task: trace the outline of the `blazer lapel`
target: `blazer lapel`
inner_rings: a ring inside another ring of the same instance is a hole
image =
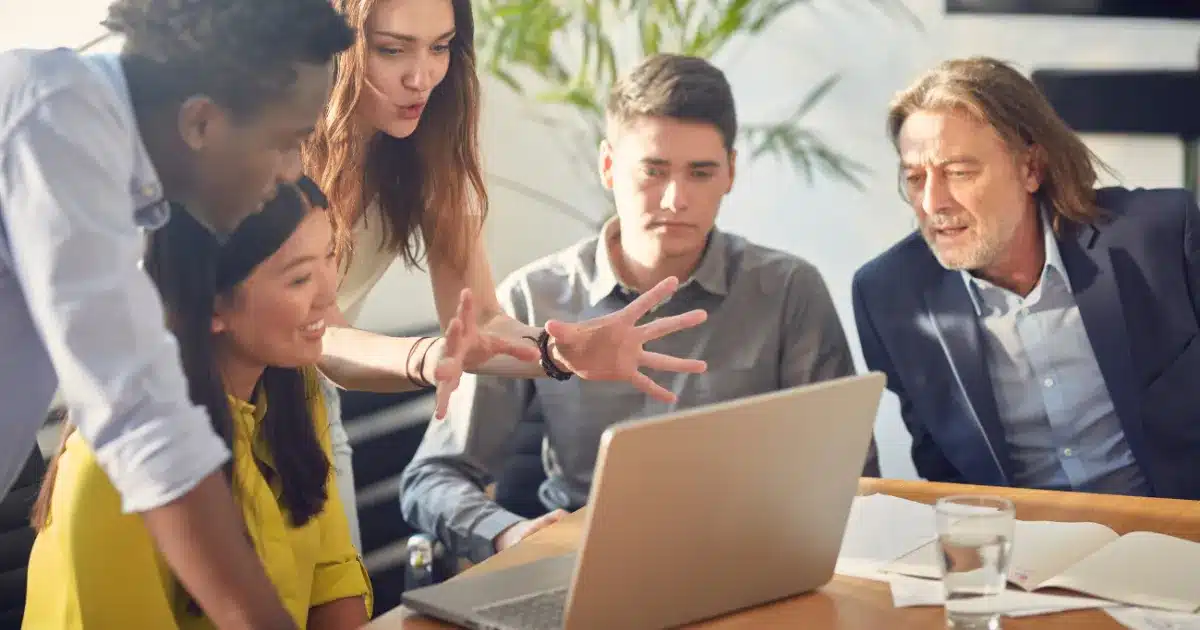
[[[947,357],[954,381],[962,389],[965,418],[977,425],[963,430],[964,436],[972,434],[978,438],[976,444],[981,450],[969,454],[977,467],[981,458],[994,464],[998,477],[997,484],[1010,484],[1012,476],[1011,463],[1003,430],[1000,423],[975,310],[962,277],[958,272],[942,272],[940,282],[931,287],[926,295],[929,313]]]
[[[1076,302],[1095,356],[1116,412],[1134,453],[1140,453],[1143,441],[1140,394],[1136,386],[1138,381],[1133,369],[1128,333],[1117,280],[1109,250],[1097,243],[1101,234],[1096,227],[1079,228],[1078,234],[1059,238],[1060,252],[1072,285]]]

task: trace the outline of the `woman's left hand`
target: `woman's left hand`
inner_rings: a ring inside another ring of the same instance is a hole
[[[439,420],[445,417],[450,396],[458,386],[464,371],[471,371],[497,355],[507,355],[523,361],[537,361],[540,357],[539,351],[524,339],[512,340],[480,330],[474,299],[469,289],[464,289],[461,293],[456,313],[445,330],[443,344],[433,375],[436,392],[435,418]]]
[[[553,360],[562,368],[570,371],[587,380],[625,380],[649,395],[664,402],[675,402],[676,396],[640,371],[641,367],[672,372],[703,373],[707,364],[702,360],[685,359],[645,350],[642,346],[647,342],[698,325],[707,319],[706,311],[697,309],[683,314],[660,318],[642,325],[636,325],[639,320],[678,289],[679,279],[672,277],[664,280],[617,312],[579,323],[567,323],[555,320],[546,321],[545,328],[554,342]]]

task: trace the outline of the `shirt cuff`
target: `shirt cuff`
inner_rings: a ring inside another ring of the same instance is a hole
[[[152,420],[95,450],[96,459],[121,496],[123,513],[139,513],[149,511],[172,502],[189,492],[204,479],[217,470],[229,459],[231,453],[223,441],[212,429],[206,413],[201,408],[193,408],[184,415]]]
[[[313,607],[342,599],[353,597],[362,597],[367,611],[368,619],[373,615],[373,594],[371,580],[360,558],[355,557],[344,562],[331,565],[317,566],[312,587],[312,599],[311,603]]]
[[[496,553],[494,541],[497,536],[508,528],[527,519],[501,508],[483,518],[472,530],[470,548],[468,552],[469,559],[475,563],[481,562]]]

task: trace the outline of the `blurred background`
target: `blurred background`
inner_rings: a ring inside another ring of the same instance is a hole
[[[1108,2],[1097,0],[748,0],[604,0],[585,2],[540,0],[475,2],[485,94],[483,146],[492,202],[487,228],[488,247],[497,280],[523,264],[590,235],[610,210],[594,171],[596,109],[609,81],[649,50],[696,52],[707,55],[730,76],[744,128],[738,178],[717,222],[722,228],[808,259],[822,271],[836,301],[853,347],[858,352],[849,292],[853,271],[915,227],[912,215],[896,195],[896,161],[882,125],[890,96],[924,70],[946,58],[980,54],[1007,59],[1029,74],[1037,70],[1172,70],[1195,86],[1200,79],[1200,3],[1195,0]],[[402,559],[403,529],[396,506],[394,479],[410,456],[429,417],[426,399],[350,396],[345,404],[353,439],[364,542],[377,584]],[[1133,187],[1173,187],[1196,184],[1184,171],[1192,163],[1177,131],[1108,125],[1101,134],[1068,119],[1117,175],[1107,180]],[[84,45],[100,37],[107,0],[4,0],[0,2],[0,48]],[[400,333],[432,329],[437,325],[426,274],[397,264],[374,290],[358,324],[374,331]],[[894,399],[887,395],[876,428],[884,477],[915,477]],[[1200,125],[1200,102],[1189,104],[1182,96],[1156,100],[1189,110]],[[1073,84],[1067,91],[1099,108],[1106,101]],[[676,21],[669,16],[679,6],[692,12],[690,20]],[[117,50],[119,41],[102,40],[95,50]]]

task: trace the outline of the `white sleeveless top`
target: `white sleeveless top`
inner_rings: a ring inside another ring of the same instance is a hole
[[[338,306],[350,324],[354,325],[360,314],[367,297],[397,257],[397,252],[387,249],[385,245],[387,239],[383,221],[377,205],[372,204],[366,210],[353,227],[353,252],[349,268],[345,270],[340,280],[337,297]]]

